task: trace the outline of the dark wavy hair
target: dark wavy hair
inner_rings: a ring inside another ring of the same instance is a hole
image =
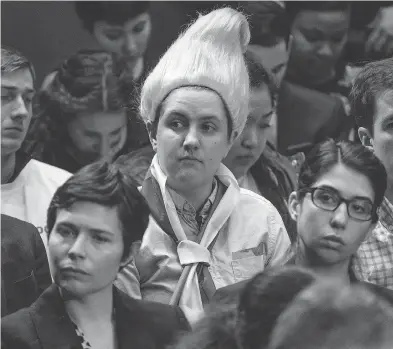
[[[268,349],[291,349],[295,348],[310,349],[350,349],[391,349],[393,341],[393,314],[391,305],[370,289],[362,285],[354,285],[350,286],[338,283],[329,283],[325,281],[319,281],[302,292],[283,313],[278,320],[272,335],[272,339]]]
[[[362,145],[351,141],[340,141],[336,142],[331,138],[316,145],[307,155],[305,160],[300,169],[298,180],[298,187],[299,199],[303,198],[305,194],[303,189],[310,188],[322,175],[326,173],[337,164],[341,163],[350,168],[367,177],[371,184],[375,194],[374,207],[379,207],[383,200],[387,185],[387,174],[383,165],[373,152]],[[376,211],[374,213],[373,222],[377,222],[378,218]]]
[[[10,73],[22,69],[29,69],[30,72],[34,81],[36,77],[34,68],[32,64],[22,53],[15,49],[4,45],[1,45],[1,73]]]
[[[393,58],[372,62],[365,65],[355,78],[350,95],[351,113],[358,127],[365,127],[373,135],[373,127],[375,119],[375,111],[377,99],[387,90],[393,90]]]
[[[294,266],[283,266],[285,267],[271,268],[256,275],[247,283],[240,296],[238,307],[239,316],[237,325],[238,337],[244,349],[250,349],[257,348],[261,349],[266,348],[269,342],[270,336],[280,315],[298,294],[313,283],[316,279],[314,274],[306,269]]]
[[[149,12],[150,1],[75,1],[74,5],[77,15],[82,22],[85,29],[91,32],[93,31],[94,23],[98,21],[104,21],[111,24],[118,25],[122,25],[127,21],[136,17],[141,14]]]
[[[144,233],[148,225],[150,210],[144,198],[137,188],[137,184],[127,172],[126,168],[116,163],[109,163],[105,161],[99,161],[84,167],[76,173],[61,186],[57,190],[52,199],[48,210],[47,219],[48,234],[49,236],[55,224],[57,215],[59,209],[67,209],[72,206],[75,202],[92,202],[103,206],[117,208],[118,216],[123,228],[123,240],[124,244],[123,259],[129,255],[132,243],[142,239]]]
[[[251,37],[250,44],[263,46],[264,47],[270,47],[275,45],[282,40],[285,40],[288,44],[290,31],[288,15],[283,3],[282,5],[279,1],[239,1],[239,9],[247,16],[250,27]]]

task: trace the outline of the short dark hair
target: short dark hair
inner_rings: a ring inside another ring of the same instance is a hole
[[[371,62],[365,65],[357,75],[354,81],[350,95],[351,113],[358,127],[365,127],[372,135],[375,116],[376,103],[378,98],[387,90],[393,90],[393,58]]]
[[[129,255],[132,243],[136,241],[141,240],[148,224],[150,211],[148,206],[144,198],[137,188],[135,181],[127,173],[124,168],[115,163],[110,163],[106,161],[99,161],[84,167],[76,173],[61,186],[58,188],[53,197],[48,210],[47,220],[48,234],[50,234],[55,224],[58,210],[70,208],[75,202],[85,201],[91,202],[108,207],[117,207],[119,219],[122,225],[124,246],[123,258]]]
[[[373,152],[362,145],[354,142],[341,140],[337,142],[332,139],[327,140],[319,143],[314,147],[310,151],[306,156],[305,160],[300,169],[298,180],[298,191],[300,199],[304,197],[305,193],[304,189],[310,188],[322,175],[326,173],[337,164],[341,163],[367,177],[373,188],[375,195],[374,204],[376,208],[380,206],[383,200],[387,185],[387,174],[383,165]],[[378,220],[376,209],[373,216],[373,223]]]
[[[315,275],[310,271],[296,266],[286,266],[284,267],[271,268],[256,275],[247,283],[240,296],[238,308],[239,316],[238,328],[240,341],[245,349],[258,348],[266,348],[278,317],[297,295],[301,291],[313,283],[316,279]]]
[[[127,21],[149,11],[150,1],[75,1],[74,5],[76,13],[83,24],[84,28],[91,32],[93,31],[94,23],[98,21],[105,21],[108,23],[116,25],[122,25]]]
[[[275,45],[282,40],[288,42],[290,30],[289,29],[289,19],[286,11],[284,5],[277,1],[243,1],[239,3],[239,9],[247,16],[250,27],[251,37],[250,44],[259,45],[265,47],[270,47]]]
[[[17,50],[13,48],[2,45],[1,48],[1,73],[10,73],[22,69],[29,69],[34,82],[35,78],[35,71],[33,66],[31,62],[22,54]]]
[[[291,26],[296,16],[302,11],[315,11],[319,12],[342,11],[350,11],[351,7],[351,1],[285,1],[285,7],[287,11],[289,17],[289,21]]]
[[[247,50],[244,56],[245,61],[249,75],[250,85],[251,90],[260,88],[265,85],[267,86],[274,106],[277,101],[278,91],[278,84],[273,75],[268,72],[258,60],[253,52]]]
[[[376,293],[362,285],[349,286],[338,283],[330,283],[321,280],[303,291],[281,315],[274,329],[269,349],[290,349],[294,348],[313,349],[349,348],[366,349],[387,349],[392,347],[393,335],[393,312],[390,304],[379,297]]]

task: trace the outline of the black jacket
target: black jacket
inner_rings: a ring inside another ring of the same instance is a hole
[[[5,316],[22,308],[30,306],[51,283],[51,279],[47,257],[44,245],[36,228],[31,224],[9,216],[1,214],[1,219],[1,317]]]
[[[23,309],[2,319],[1,324],[1,334],[2,348],[10,349],[83,349],[75,331],[74,326],[66,312],[63,300],[56,285],[52,284],[31,307]],[[114,287],[114,296],[115,318],[118,349],[157,349],[164,348],[173,342],[181,331],[189,331],[189,325],[182,311],[178,308],[164,304],[133,299]]]

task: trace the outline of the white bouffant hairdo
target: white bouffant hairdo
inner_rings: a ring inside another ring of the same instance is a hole
[[[155,121],[161,104],[172,91],[180,87],[200,86],[216,91],[223,100],[232,120],[232,133],[237,131],[239,135],[244,127],[248,115],[249,93],[249,78],[243,55],[247,48],[250,38],[249,26],[246,17],[239,12],[230,8],[222,8],[201,16],[173,43],[147,78],[142,89],[140,108],[141,115],[145,123]]]

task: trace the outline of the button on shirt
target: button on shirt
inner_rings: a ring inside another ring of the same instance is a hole
[[[361,245],[353,260],[353,271],[357,279],[367,281],[393,290],[393,205],[385,197],[379,211],[379,220],[372,233]]]

